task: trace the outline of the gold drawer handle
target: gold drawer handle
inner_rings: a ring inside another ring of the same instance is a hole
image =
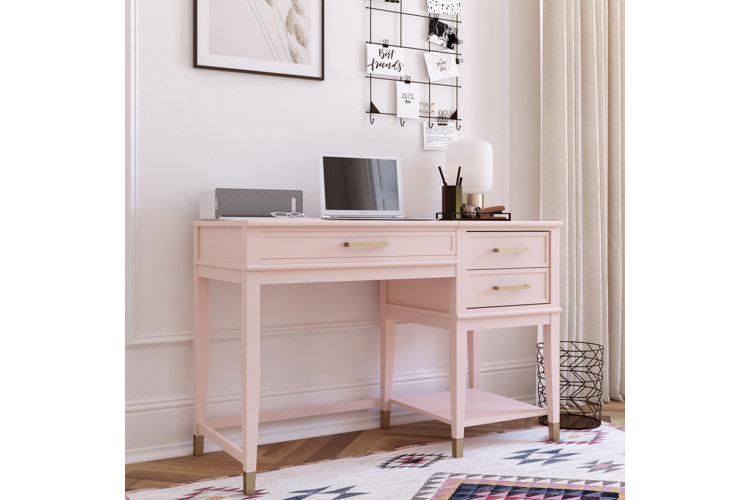
[[[354,247],[386,247],[390,244],[387,242],[344,242],[344,246],[349,248]]]
[[[532,250],[531,249],[527,247],[528,248],[493,248],[493,253],[520,253],[529,252]]]
[[[527,290],[531,288],[531,286],[527,284],[523,284],[525,285],[507,286],[494,286],[492,287],[493,291],[499,291],[520,290]]]

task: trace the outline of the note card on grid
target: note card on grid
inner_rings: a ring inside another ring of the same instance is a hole
[[[419,118],[420,105],[419,98],[418,86],[404,82],[397,82],[396,88],[397,92],[397,116],[403,118],[410,118],[414,119]]]
[[[403,48],[367,43],[367,49],[366,70],[368,74],[377,74],[389,76],[404,76],[406,70],[405,55],[405,51]]]

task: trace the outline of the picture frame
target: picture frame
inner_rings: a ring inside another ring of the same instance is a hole
[[[325,0],[194,0],[193,68],[197,68],[317,80],[324,81],[324,22]]]

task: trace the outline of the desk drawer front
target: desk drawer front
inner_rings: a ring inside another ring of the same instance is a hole
[[[465,301],[467,309],[475,308],[540,304],[549,303],[549,273],[547,269],[529,269],[521,271],[512,270],[484,271],[468,271]]]
[[[361,232],[311,233],[307,234],[276,232],[263,234],[260,258],[264,260],[293,259],[350,258],[440,256],[450,256],[456,253],[454,233],[432,232],[397,233],[391,232]]]
[[[466,269],[504,269],[538,267],[549,267],[549,233],[545,231],[541,232],[471,232],[467,234],[468,238],[466,249]]]

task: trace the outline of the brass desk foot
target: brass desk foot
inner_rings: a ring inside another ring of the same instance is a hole
[[[204,436],[200,435],[193,435],[193,455],[197,457],[203,455],[204,443]]]
[[[548,424],[549,432],[549,439],[552,441],[559,441],[560,439],[560,424],[559,422],[557,423],[552,423]]]
[[[452,454],[454,458],[459,458],[463,457],[463,453],[464,439],[462,438],[458,439],[452,438]]]
[[[243,493],[246,495],[252,495],[255,493],[256,479],[256,472],[243,472]]]
[[[390,425],[390,411],[387,411],[381,410],[381,421],[380,425],[381,429],[389,429]]]

